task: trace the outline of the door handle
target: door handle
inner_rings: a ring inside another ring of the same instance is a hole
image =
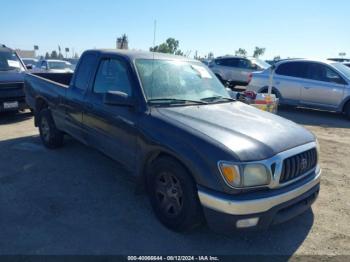
[[[305,86],[304,88],[306,89],[310,89],[312,87],[309,87]]]

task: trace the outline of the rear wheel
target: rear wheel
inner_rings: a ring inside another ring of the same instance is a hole
[[[169,157],[162,157],[155,161],[148,173],[147,181],[150,200],[154,211],[158,219],[168,228],[175,231],[185,231],[191,229],[196,226],[200,225],[202,221],[201,208],[198,198],[196,186],[192,178],[181,164],[175,160]]]
[[[43,143],[46,147],[52,149],[60,147],[63,145],[63,140],[64,136],[62,132],[59,130],[57,128],[52,117],[51,113],[49,109],[43,109],[39,114],[38,124],[40,136]]]

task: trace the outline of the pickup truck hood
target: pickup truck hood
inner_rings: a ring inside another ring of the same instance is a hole
[[[231,103],[225,103],[208,105],[192,106],[157,108],[158,111],[163,118],[175,124],[179,122],[187,127],[192,129],[205,135],[210,139],[224,146],[231,151],[242,161],[255,161],[269,158],[278,153],[309,142],[315,141],[313,134],[302,127],[293,122],[278,116],[257,109],[240,102],[233,102]]]
[[[4,83],[19,82],[24,82],[24,77],[25,73],[24,72],[12,71],[0,71],[0,83]]]

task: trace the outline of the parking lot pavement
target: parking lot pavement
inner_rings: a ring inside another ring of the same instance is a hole
[[[302,254],[350,254],[350,193],[349,187],[350,123],[338,115],[300,109],[296,110],[281,111],[281,115],[306,126],[318,136],[321,146],[321,163],[323,168],[322,187],[319,198],[312,210],[289,222],[262,232],[243,233],[227,236],[214,233],[204,226],[192,232],[180,234],[169,231],[158,222],[152,212],[146,195],[135,193],[135,186],[121,166],[98,152],[68,138],[63,148],[54,151],[45,149],[42,145],[30,114],[0,115],[0,254],[209,254],[281,254],[285,255]]]

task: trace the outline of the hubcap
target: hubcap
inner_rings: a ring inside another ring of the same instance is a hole
[[[173,174],[166,172],[162,172],[157,176],[156,183],[156,195],[158,203],[160,207],[164,214],[170,217],[176,216],[181,212],[183,205],[183,194],[180,182]]]
[[[45,117],[44,116],[41,120],[41,132],[43,137],[45,141],[48,141],[49,139],[50,133],[50,129],[47,121]]]

